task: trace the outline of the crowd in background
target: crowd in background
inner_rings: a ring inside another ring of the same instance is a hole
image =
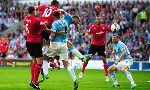
[[[150,23],[149,14],[150,13],[145,10],[150,6],[150,2],[147,0],[146,2],[142,1],[121,1],[117,0],[119,1],[107,2],[97,2],[87,2],[85,1],[84,3],[78,2],[72,2],[64,3],[60,5],[60,8],[62,8],[72,15],[76,15],[80,16],[80,26],[76,27],[73,25],[70,26],[69,38],[80,52],[83,54],[87,53],[89,49],[90,43],[90,39],[84,37],[84,33],[88,31],[89,27],[95,22],[96,16],[100,16],[104,18],[103,24],[104,23],[110,25],[111,25],[113,20],[116,19],[118,20],[118,24],[119,24],[121,28],[119,32],[120,32],[120,39],[127,45],[131,52],[132,57],[133,57],[137,60],[148,60],[148,55],[144,51],[146,47],[147,43],[147,36],[148,32],[150,29]],[[26,14],[26,7],[31,4],[23,4],[17,3],[17,0],[9,0],[9,2],[5,1],[5,2],[0,3],[0,32],[1,32],[9,28],[17,23],[22,20],[23,20]],[[17,57],[20,58],[24,58],[28,57],[28,54],[25,48],[25,31],[20,28],[20,26],[18,26],[17,30],[14,31],[7,35],[9,38],[9,43],[11,47],[9,51],[9,56]],[[106,48],[106,52],[108,59],[112,51],[111,34],[111,33],[108,36]],[[92,59],[98,59],[100,58],[96,56]],[[70,52],[70,57],[72,57],[72,55]],[[141,15],[145,14],[145,16],[144,17]]]

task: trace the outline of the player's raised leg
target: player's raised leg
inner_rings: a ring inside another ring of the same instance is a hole
[[[67,46],[73,54],[79,57],[81,61],[82,60],[83,61],[84,59],[84,61],[90,58],[91,56],[91,54],[87,54],[83,56],[73,45],[69,40],[67,43]]]

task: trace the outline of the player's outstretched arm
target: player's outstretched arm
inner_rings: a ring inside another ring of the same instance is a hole
[[[61,12],[60,13],[64,14],[68,13],[66,11],[62,9],[57,9]]]
[[[122,53],[121,55],[115,63],[116,65],[125,57],[126,53],[125,48],[124,50],[123,48]]]
[[[85,33],[85,37],[88,38],[89,36],[89,34],[87,33]]]

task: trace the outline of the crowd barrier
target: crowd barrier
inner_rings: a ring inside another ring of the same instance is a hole
[[[149,62],[147,61],[134,61],[133,64],[130,69],[132,70],[145,71],[150,71],[150,69]],[[87,69],[103,69],[103,61],[101,60],[90,60],[86,68]],[[25,59],[20,58],[16,59],[12,59],[14,63],[15,62],[16,65],[14,66],[30,66],[31,64],[31,60],[29,59]],[[73,68],[77,69],[81,69],[82,65],[82,61],[80,60],[69,60],[70,64],[74,67]],[[114,61],[108,60],[108,66],[110,66],[114,64]],[[1,65],[5,66],[6,65],[10,65],[10,64],[4,61],[2,61]],[[62,68],[64,68],[62,62],[59,63],[61,63],[60,66]]]

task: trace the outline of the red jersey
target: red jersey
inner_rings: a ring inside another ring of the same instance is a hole
[[[7,41],[5,40],[0,40],[0,52],[2,53],[6,53],[8,51],[9,45]]]
[[[27,41],[28,42],[37,43],[41,43],[42,41],[42,30],[43,30],[47,27],[44,25],[43,24],[39,19],[34,16],[26,16],[24,20],[24,26],[26,27]]]
[[[51,25],[53,22],[54,21],[53,16],[53,12],[59,8],[49,5],[41,5],[43,6],[39,6],[38,9],[40,12],[41,10],[40,16],[40,20],[47,23],[49,25]]]
[[[101,46],[106,44],[106,38],[107,32],[112,32],[110,27],[108,25],[102,24],[99,26],[98,26],[95,24],[91,26],[88,33],[89,34],[93,35],[92,42],[92,44],[97,46]]]

